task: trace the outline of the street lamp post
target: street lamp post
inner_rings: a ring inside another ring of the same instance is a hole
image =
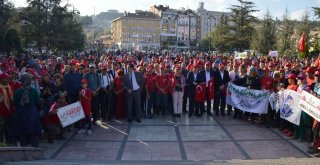
[[[210,27],[209,38],[209,53],[211,50],[211,24],[212,26],[211,21],[212,17],[210,16],[208,19],[208,23],[209,29]],[[209,22],[210,22],[210,26],[209,27]]]

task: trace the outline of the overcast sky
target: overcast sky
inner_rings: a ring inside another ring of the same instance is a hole
[[[237,0],[68,0],[69,4],[73,4],[75,8],[79,10],[81,15],[94,15],[94,9],[96,14],[111,9],[122,11],[130,11],[132,12],[137,9],[142,10],[148,10],[150,6],[155,5],[169,5],[170,8],[178,8],[182,7],[192,9],[197,9],[199,2],[204,2],[205,9],[217,11],[229,11],[228,8],[232,4],[237,4]],[[312,9],[312,7],[320,6],[320,0],[253,0],[256,4],[256,6],[259,11],[254,14],[260,18],[265,14],[268,8],[274,18],[276,17],[281,18],[286,8],[288,8],[291,19],[301,19],[305,11],[309,11],[312,20],[315,18]],[[15,5],[17,7],[26,6],[26,0],[11,0]],[[67,0],[62,0],[66,2]]]

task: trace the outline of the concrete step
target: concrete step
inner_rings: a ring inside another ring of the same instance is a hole
[[[40,160],[44,159],[44,150],[40,148],[28,147],[0,147],[0,162],[17,161],[25,161],[36,160]]]

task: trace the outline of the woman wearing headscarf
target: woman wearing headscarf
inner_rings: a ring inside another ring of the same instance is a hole
[[[245,82],[244,86],[250,89],[260,90],[261,89],[261,85],[259,77],[258,78],[258,73],[255,67],[253,66],[252,65],[249,69],[249,72]],[[249,113],[247,112],[245,112],[245,116],[248,120],[249,121],[252,123],[254,123],[255,117],[257,117],[257,114],[255,113],[251,113],[249,118]]]
[[[115,104],[116,106],[115,110],[116,118],[117,119],[121,119],[125,118],[126,114],[125,112],[126,105],[124,101],[126,97],[126,94],[123,86],[124,78],[124,73],[120,68],[117,72],[117,76],[115,78],[113,85],[113,89],[116,96]]]
[[[37,107],[39,103],[39,95],[36,89],[31,86],[32,79],[32,75],[28,74],[24,74],[21,78],[22,87],[15,91],[14,95],[13,100],[16,110],[14,117],[14,131],[15,135],[19,140],[21,146],[26,146],[29,140],[31,143],[31,147],[39,147],[39,137],[41,134],[41,129],[40,116]]]
[[[301,110],[300,125],[294,125],[294,134],[293,139],[296,140],[302,141],[306,140],[306,135],[308,123],[310,123],[311,119],[311,118],[306,112],[302,111]],[[297,86],[298,84],[297,92],[301,94],[304,91],[311,92],[312,88],[311,86],[307,84],[306,76],[304,73],[300,73],[297,77]]]
[[[233,83],[236,85],[241,86],[245,86],[246,81],[247,77],[247,70],[245,65],[243,64],[241,64],[239,68],[239,75],[235,76],[235,78]],[[242,119],[243,115],[243,111],[239,109],[235,108],[234,113],[234,114],[233,118],[237,118]]]

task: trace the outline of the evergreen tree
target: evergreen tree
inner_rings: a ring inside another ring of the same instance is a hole
[[[284,56],[293,55],[291,54],[295,52],[291,52],[293,46],[291,38],[293,34],[294,30],[294,28],[293,21],[290,20],[288,15],[288,11],[287,8],[283,16],[283,19],[278,28],[277,33],[277,47],[279,52],[281,56]]]
[[[10,18],[12,15],[13,8],[13,4],[8,1],[9,0],[0,0],[0,46],[0,51],[4,51],[5,50],[1,50],[4,46],[3,45],[3,41],[6,33],[8,29],[8,22]]]
[[[270,14],[269,10],[268,10],[256,31],[254,36],[253,36],[251,45],[252,49],[256,50],[260,53],[263,53],[264,55],[268,54],[269,50],[274,50],[275,48],[276,41],[275,32],[275,24]]]
[[[71,11],[68,10],[69,4],[62,6],[61,4],[61,0],[27,0],[28,6],[20,13],[21,19],[23,23],[21,33],[24,39],[25,44],[32,43],[36,43],[38,49],[40,50],[42,46],[46,46],[49,49],[54,48],[63,49],[61,50],[70,49],[79,49],[83,48],[84,42],[84,36],[82,30],[82,26],[79,20],[76,19],[79,13],[73,10]]]
[[[232,32],[230,38],[229,42],[232,43],[232,47],[238,50],[240,50],[249,49],[250,45],[250,42],[255,31],[253,25],[257,20],[256,16],[251,15],[258,10],[255,9],[255,5],[254,3],[250,1],[239,0],[237,1],[241,4],[239,5],[232,5],[230,8],[231,12],[233,13],[230,20],[229,27]]]
[[[305,45],[306,51],[304,52],[298,52],[301,58],[305,58],[308,57],[309,53],[310,41],[309,43],[310,38],[310,34],[311,28],[309,19],[309,15],[308,12],[305,12],[300,23],[299,24],[297,28],[297,33],[299,37],[297,39],[294,43],[295,43],[296,49],[294,50],[297,50],[297,46],[299,42],[301,35],[302,37],[302,35],[304,31],[306,36]]]
[[[216,48],[219,52],[226,52],[231,50],[232,46],[230,43],[230,35],[231,35],[230,31],[228,27],[228,18],[223,15],[222,15],[220,20],[221,20],[219,25],[216,27],[215,31],[211,34],[213,39],[212,46]]]

